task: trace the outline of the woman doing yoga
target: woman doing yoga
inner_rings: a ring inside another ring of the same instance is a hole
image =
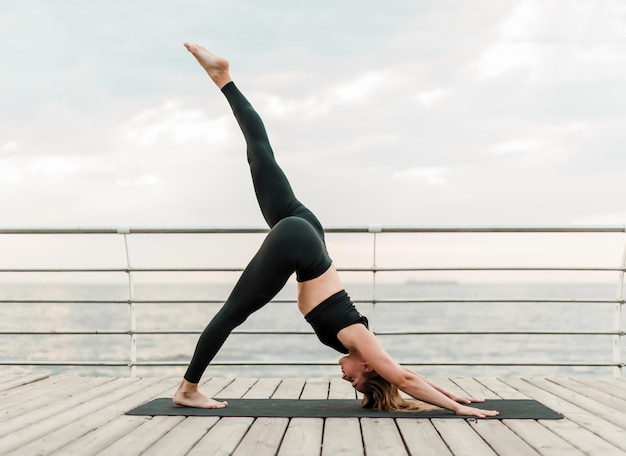
[[[358,312],[345,291],[326,249],[322,225],[311,211],[297,200],[287,179],[276,161],[263,124],[258,114],[232,81],[227,61],[212,54],[202,47],[186,43],[185,47],[190,51],[228,100],[247,143],[247,156],[257,199],[270,231],[257,253],[245,269],[224,305],[207,326],[200,337],[191,361],[182,381],[172,399],[178,405],[202,408],[221,408],[227,406],[227,402],[215,401],[199,391],[198,384],[204,372],[233,329],[266,304],[281,290],[291,275],[295,272],[298,284],[297,300],[299,309],[313,328],[322,343],[346,355],[339,360],[344,377],[358,391],[364,394],[363,406],[380,410],[418,410],[417,402],[401,399],[398,389],[414,398],[452,411],[457,414],[481,417],[498,415],[498,411],[482,410],[465,405],[483,400],[467,397],[459,397],[435,385],[416,373],[399,365],[385,351],[373,333],[369,331],[367,319]]]

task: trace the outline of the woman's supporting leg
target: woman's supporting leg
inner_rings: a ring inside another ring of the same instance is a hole
[[[221,407],[226,404],[212,400],[197,391],[197,385],[205,370],[233,330],[242,323],[253,313],[269,302],[283,287],[294,271],[313,267],[321,258],[318,252],[322,245],[316,233],[309,223],[298,217],[289,217],[280,221],[270,232],[257,253],[245,269],[226,302],[205,329],[199,339],[193,356],[180,387],[174,397],[174,402],[180,405],[205,408]],[[186,388],[192,392],[186,394]]]

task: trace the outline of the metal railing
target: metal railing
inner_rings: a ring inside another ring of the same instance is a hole
[[[408,360],[405,364],[416,366],[542,366],[611,367],[615,377],[621,377],[625,362],[622,351],[623,340],[624,275],[626,271],[626,246],[622,247],[620,264],[602,267],[558,266],[485,266],[387,267],[377,267],[377,240],[382,234],[401,233],[418,235],[429,233],[592,233],[597,234],[616,233],[624,236],[626,226],[534,226],[520,227],[492,226],[458,227],[398,227],[373,225],[360,227],[339,227],[326,229],[326,233],[347,234],[368,234],[371,238],[371,245],[362,247],[371,251],[371,266],[340,268],[340,272],[366,273],[371,275],[372,295],[369,299],[354,300],[356,304],[367,303],[372,305],[374,315],[377,304],[407,304],[445,303],[469,304],[506,302],[523,305],[530,303],[568,303],[613,304],[613,330],[439,330],[435,331],[387,330],[375,330],[376,334],[382,336],[529,336],[610,336],[612,340],[612,360],[608,362],[597,362],[586,360],[571,362],[471,362],[445,361],[429,362]],[[88,274],[123,273],[127,275],[127,299],[6,299],[0,293],[0,305],[73,303],[80,304],[127,304],[130,316],[128,328],[117,330],[36,330],[20,331],[7,328],[0,323],[0,336],[81,335],[85,336],[106,335],[129,336],[128,359],[105,361],[87,360],[63,361],[41,360],[0,360],[0,365],[27,366],[104,366],[129,367],[131,377],[135,376],[137,366],[185,366],[186,362],[173,360],[159,361],[137,360],[137,335],[199,334],[201,329],[155,329],[141,330],[137,328],[137,306],[148,303],[169,304],[217,304],[224,301],[205,299],[138,299],[135,293],[135,275],[139,273],[218,273],[243,271],[243,267],[134,267],[129,248],[130,239],[135,235],[201,234],[206,235],[233,234],[249,235],[268,232],[265,228],[204,227],[176,228],[132,227],[96,227],[91,228],[0,228],[0,235],[96,235],[111,234],[123,236],[125,266],[113,268],[35,267],[3,267],[0,261],[0,284],[4,275],[15,274],[81,273]],[[377,277],[382,273],[411,273],[416,272],[456,273],[469,272],[589,272],[617,274],[617,291],[615,299],[507,299],[488,297],[462,299],[442,297],[437,299],[414,297],[402,299],[381,299],[377,297]],[[321,360],[304,361],[227,360],[211,364],[219,366],[249,365],[254,366],[321,366],[332,364]],[[259,335],[293,335],[314,334],[308,331],[237,330],[232,334]],[[277,299],[273,302],[295,302]]]

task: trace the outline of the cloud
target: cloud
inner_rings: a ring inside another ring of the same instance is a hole
[[[383,11],[373,2],[339,2],[321,9],[318,5],[283,1],[267,6],[247,0],[222,5],[182,0],[175,5],[140,0],[105,4],[11,2],[0,14],[0,23],[8,39],[0,47],[7,65],[0,75],[0,123],[5,129],[0,145],[0,180],[3,192],[27,195],[29,201],[10,212],[15,224],[30,224],[54,205],[54,223],[106,224],[109,218],[177,224],[202,224],[210,213],[211,224],[254,224],[256,209],[243,154],[245,146],[227,104],[181,45],[182,40],[202,42],[230,59],[236,81],[263,116],[278,157],[300,195],[324,214],[325,224],[376,219],[382,214],[400,224],[419,223],[426,212],[433,223],[477,222],[563,223],[585,214],[608,213],[621,204],[620,175],[623,171],[624,117],[626,65],[626,3],[618,0],[490,0],[435,2],[392,2]],[[432,198],[417,200],[406,189],[432,190]],[[337,195],[366,202],[345,207],[336,200]],[[413,207],[411,211],[391,210],[389,200]],[[84,196],[84,211],[69,203]],[[506,188],[507,197],[493,190],[493,182]],[[223,194],[228,187],[228,198],[205,196]],[[533,180],[532,195],[526,184]]]
[[[454,92],[454,89],[437,88],[423,92],[422,92],[415,96],[415,99],[422,104],[425,108],[433,108],[440,102],[447,97],[451,96]]]
[[[15,184],[19,183],[22,177],[22,173],[18,166],[12,163],[7,160],[0,160],[0,184]]]
[[[136,114],[126,123],[123,138],[131,143],[146,147],[166,143],[181,145],[197,139],[207,143],[225,142],[229,137],[231,120],[225,116],[209,119],[203,111],[195,109],[183,109],[178,102],[168,101],[158,108],[144,110]]]
[[[519,138],[496,144],[489,149],[491,153],[496,156],[519,154],[539,153],[548,147],[549,141],[542,138]]]
[[[510,70],[521,67],[534,67],[540,62],[540,47],[532,43],[519,43],[503,42],[492,45],[489,49],[487,49],[476,64],[477,70],[481,78],[491,78],[496,77]]]
[[[265,113],[279,117],[300,116],[307,119],[312,119],[320,116],[328,112],[331,108],[331,103],[329,99],[313,95],[299,100],[295,100],[271,94],[264,94],[259,97],[262,104],[261,110]]]
[[[425,182],[430,185],[437,186],[445,185],[448,181],[447,177],[450,172],[449,168],[441,166],[430,166],[428,167],[414,167],[406,170],[395,172],[392,176],[393,179],[406,180],[420,180]]]
[[[51,180],[60,180],[65,178],[70,174],[77,171],[78,167],[74,160],[61,156],[46,156],[29,160],[29,161],[25,167],[26,170],[35,177],[40,177]]]
[[[9,142],[5,142],[2,146],[2,150],[5,152],[11,152],[15,150],[19,147],[19,145],[17,141],[7,141]]]
[[[581,76],[588,71],[597,72],[598,68],[588,67],[593,64],[609,64],[624,60],[623,44],[626,37],[626,5],[620,1],[571,0],[566,3],[558,0],[522,0],[497,27],[498,35],[496,39],[471,66],[482,79],[496,78],[514,69],[525,69],[531,80],[552,78],[556,75],[569,78]],[[569,73],[574,69],[578,74]]]
[[[383,72],[367,72],[367,73],[359,75],[356,79],[338,87],[335,89],[334,94],[338,100],[346,102],[363,98],[377,88],[384,84],[388,84],[388,75]]]
[[[116,185],[120,187],[133,187],[137,188],[142,187],[154,187],[159,185],[161,180],[158,176],[152,175],[145,175],[137,177],[117,179]]]
[[[23,182],[32,185],[37,185],[44,181],[53,182],[65,180],[79,169],[79,165],[72,159],[65,156],[54,155],[50,156],[21,157],[18,159],[11,158],[0,161],[0,182],[7,184],[9,183],[16,184]]]

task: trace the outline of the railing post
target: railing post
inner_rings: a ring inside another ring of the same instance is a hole
[[[615,305],[614,320],[614,328],[618,334],[613,337],[613,361],[617,364],[614,368],[614,377],[621,378],[623,369],[622,364],[623,363],[621,346],[624,328],[622,328],[622,315],[624,303],[624,280],[626,265],[626,243],[625,245],[621,262],[621,270],[619,274],[617,297],[617,301]]]
[[[127,235],[130,234],[130,227],[119,227],[117,233],[123,235],[124,239],[128,281],[128,298],[130,322],[129,326],[130,344],[129,366],[130,370],[130,377],[132,378],[136,377],[137,346],[136,335],[136,312],[135,301],[134,284],[132,270],[132,266],[129,249]]]
[[[376,287],[377,269],[377,234],[382,232],[382,225],[368,225],[368,232],[373,234],[373,244],[372,267],[372,313],[371,317],[370,330],[375,333],[376,323],[376,313],[377,291]]]

